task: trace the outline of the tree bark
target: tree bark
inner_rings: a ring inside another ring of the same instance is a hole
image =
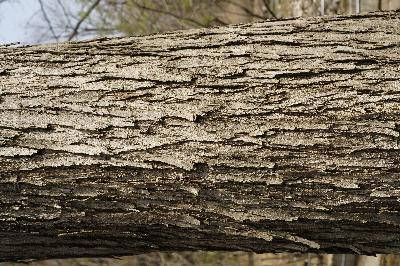
[[[92,256],[118,256],[152,251],[209,250],[238,250],[262,252],[360,253],[358,254],[400,253],[400,103],[400,11],[394,11],[347,17],[322,17],[306,19],[291,19],[208,29],[182,31],[144,37],[104,39],[48,45],[0,48],[0,260],[16,260]]]

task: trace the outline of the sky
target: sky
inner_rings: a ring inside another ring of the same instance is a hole
[[[21,44],[31,44],[36,42],[35,37],[35,32],[33,27],[27,26],[28,22],[33,22],[38,16],[34,16],[36,12],[37,15],[40,10],[40,7],[37,0],[20,0],[18,1],[15,0],[11,1],[7,1],[0,4],[0,44],[4,44],[16,42],[21,42]]]

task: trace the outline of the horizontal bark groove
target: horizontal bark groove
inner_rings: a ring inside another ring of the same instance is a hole
[[[375,254],[380,253],[399,253],[400,249],[400,74],[400,11],[350,16],[279,20],[208,29],[181,31],[140,37],[103,39],[49,45],[0,48],[0,260],[20,260],[88,256],[117,256],[160,250],[242,250],[260,252],[281,252],[285,251]]]

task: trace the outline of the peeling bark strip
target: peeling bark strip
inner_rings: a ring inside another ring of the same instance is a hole
[[[279,252],[284,251],[350,253],[400,253],[400,247],[400,47],[400,11],[347,17],[292,19],[209,29],[183,31],[135,38],[101,39],[83,42],[0,49],[0,260],[13,260],[92,256],[126,255],[157,250],[249,250],[257,252]]]

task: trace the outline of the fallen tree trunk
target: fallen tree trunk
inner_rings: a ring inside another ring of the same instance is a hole
[[[400,83],[400,11],[347,17],[292,19],[209,29],[183,31],[135,38],[103,39],[83,42],[22,47],[1,47],[0,55],[0,260],[16,260],[89,256],[127,255],[152,251],[207,250],[240,250],[260,252],[276,252],[287,251],[373,254],[378,253],[399,253],[400,249],[400,149]]]

